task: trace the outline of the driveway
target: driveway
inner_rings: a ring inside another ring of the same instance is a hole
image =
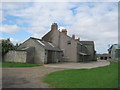
[[[83,63],[84,62],[76,63],[71,62],[70,64],[70,62],[58,63],[51,64],[47,64],[44,66],[51,67],[59,68],[72,69],[77,69],[88,68],[86,69],[98,67],[105,66],[110,64],[110,62],[106,60],[99,60],[96,62],[97,61],[93,62]]]
[[[96,67],[101,66],[109,65],[109,62],[107,61],[98,61],[98,62],[82,63],[66,63],[52,64],[48,64],[44,66],[34,67],[26,68],[28,67],[24,68],[2,68],[2,74],[3,84],[2,82],[3,88],[48,88],[48,85],[47,84],[42,82],[42,80],[45,76],[46,75],[52,72],[60,70],[69,69],[73,69],[88,68],[92,68]]]
[[[42,77],[43,79],[45,75],[51,72],[57,71],[60,70],[64,70],[60,68],[53,68],[42,66],[38,66],[40,67],[25,68],[3,68],[2,71],[2,77],[3,81],[2,84],[3,86],[1,87],[6,88],[47,88],[48,86],[47,84],[42,82]]]

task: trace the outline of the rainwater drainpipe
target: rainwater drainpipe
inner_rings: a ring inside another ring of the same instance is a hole
[[[82,51],[82,46],[84,45],[81,45],[81,53]],[[83,55],[80,56],[82,56],[81,60],[82,59],[83,62]]]
[[[60,31],[59,34],[58,46],[60,49]]]
[[[15,62],[16,56],[16,50],[15,53],[14,60]]]

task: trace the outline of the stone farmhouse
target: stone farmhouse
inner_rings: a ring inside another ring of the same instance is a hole
[[[82,61],[92,61],[96,60],[95,57],[94,42],[92,41],[80,41],[78,37],[78,39],[75,39],[75,35],[74,35],[71,37],[67,35],[67,31],[68,30],[64,29],[60,32],[58,29],[58,27],[57,23],[53,23],[51,26],[51,30],[45,35],[42,38],[42,40],[54,43],[57,46],[63,51],[63,61],[79,62]]]
[[[10,56],[17,56],[15,57],[14,57],[14,61],[19,62],[23,62],[39,64],[55,63],[60,62],[84,62],[95,61],[97,60],[95,56],[96,51],[95,53],[94,42],[92,41],[80,41],[78,37],[78,39],[75,39],[75,35],[74,35],[71,37],[67,35],[67,31],[66,29],[62,29],[62,31],[58,30],[58,26],[57,23],[53,23],[51,26],[51,30],[40,39],[32,37],[31,37],[20,45],[16,51],[10,51],[6,54],[5,58],[6,57],[5,61],[10,60],[8,61],[12,60],[12,58],[10,59]],[[23,55],[20,56],[20,54],[18,55],[18,51],[19,52]],[[16,54],[17,54],[17,55],[13,55]],[[24,56],[23,54],[24,52]],[[19,56],[19,60],[18,58]],[[9,59],[7,59],[8,57]],[[18,60],[20,61],[17,61]]]

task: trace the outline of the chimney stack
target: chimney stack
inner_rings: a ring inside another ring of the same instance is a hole
[[[75,39],[75,35],[73,33],[72,38]]]
[[[57,23],[52,23],[51,28],[51,30],[58,30],[58,26]]]
[[[79,38],[77,39],[76,40],[76,41],[80,41],[80,38]]]
[[[63,32],[66,36],[67,34],[67,30],[66,29],[62,29],[62,34]]]

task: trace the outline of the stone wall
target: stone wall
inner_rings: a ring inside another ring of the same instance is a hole
[[[62,61],[65,61],[76,62],[77,58],[77,53],[76,55],[77,51],[77,41],[76,43],[75,39],[71,38],[64,33],[59,31],[60,30],[51,30],[50,32],[45,35],[42,39],[42,40],[49,41],[53,43],[57,46],[62,50],[63,50],[63,56]],[[67,43],[71,42],[70,43],[70,44]]]
[[[77,62],[77,41],[76,43],[75,39],[71,38],[65,34],[64,33],[60,33],[60,47],[62,51],[63,49],[63,55],[64,53],[63,58],[64,56],[64,61],[73,62]]]
[[[28,47],[30,48],[26,49],[27,54],[26,61],[27,63],[31,63],[34,64],[34,60],[35,52],[35,47]]]
[[[52,59],[53,63],[57,63],[61,61],[62,57],[62,52],[53,51],[52,53],[52,57],[53,61]]]
[[[34,64],[44,64],[45,56],[45,51],[44,47],[35,40],[31,38],[29,38],[29,39],[22,43],[22,45],[21,45],[16,49],[21,50],[22,50],[26,48],[35,47],[34,50],[34,61],[33,59]],[[29,53],[27,49],[29,59],[31,56],[29,55],[33,55],[33,50],[32,52],[30,51]],[[31,52],[32,54],[30,54]],[[31,61],[30,59],[29,61]],[[29,58],[29,56],[30,56],[30,57]],[[28,62],[28,59],[27,60]]]
[[[9,51],[4,57],[4,61],[11,62],[24,62],[25,63],[26,62],[26,58],[27,52],[25,51]]]

